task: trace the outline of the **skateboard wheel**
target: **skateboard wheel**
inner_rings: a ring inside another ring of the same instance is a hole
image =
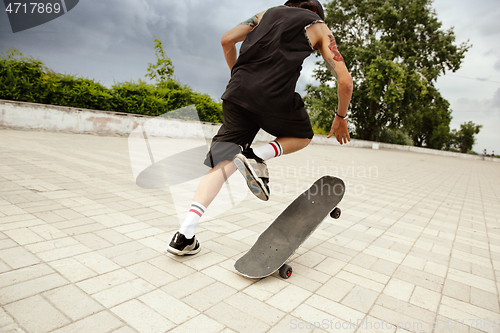
[[[331,218],[338,219],[340,217],[341,213],[340,207],[339,209],[338,207],[334,209],[330,214]]]
[[[292,275],[292,267],[286,264],[285,264],[280,268],[279,273],[282,278],[287,279]]]

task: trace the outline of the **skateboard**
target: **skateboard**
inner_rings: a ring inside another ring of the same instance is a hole
[[[234,263],[234,267],[241,275],[251,278],[261,278],[271,275],[279,269],[280,277],[287,279],[292,275],[292,268],[286,262],[303,243],[316,229],[328,215],[336,219],[340,217],[341,212],[337,205],[342,199],[345,191],[345,184],[341,179],[330,176],[323,176],[312,184],[310,188],[298,196],[272,223],[259,237],[251,249]]]

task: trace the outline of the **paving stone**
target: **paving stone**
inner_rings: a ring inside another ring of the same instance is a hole
[[[61,311],[74,321],[78,320],[103,310],[103,307],[80,289],[73,285],[69,285],[58,288],[42,293],[43,296],[47,299]]]
[[[219,266],[211,266],[201,271],[202,273],[215,279],[229,286],[238,290],[241,290],[247,287],[253,283],[253,281],[242,276],[233,271],[228,270]]]
[[[67,333],[82,332],[105,333],[110,332],[131,333],[136,331],[127,327],[128,331],[117,329],[124,324],[115,316],[106,311],[102,311],[92,315],[68,325],[52,332],[57,333]]]
[[[98,274],[102,274],[119,269],[121,267],[115,263],[104,256],[96,252],[89,252],[78,255],[74,257],[77,261],[81,263],[93,271],[97,272]]]
[[[178,326],[170,332],[175,333],[196,333],[200,332],[200,328],[202,328],[203,332],[210,333],[216,333],[220,332],[224,329],[224,325],[209,317],[201,313],[200,315],[188,321],[183,324]]]
[[[1,327],[4,331],[8,331],[7,330],[5,327],[11,326],[11,327],[16,325],[16,324],[13,318],[2,308],[0,308],[0,329]]]
[[[404,301],[382,294],[377,300],[375,306],[380,305],[384,308],[392,310],[402,315],[410,317],[416,319],[422,323],[429,323],[434,321],[436,316],[435,312],[427,310],[423,308],[416,306]],[[397,326],[397,323],[392,323]]]
[[[196,272],[183,278],[173,282],[163,287],[161,289],[179,299],[185,297],[194,293],[216,282],[216,280],[200,272]]]
[[[449,332],[444,322],[459,318],[475,320],[454,331],[471,333],[490,332],[481,324],[499,318],[500,233],[497,229],[500,213],[498,195],[500,172],[493,163],[385,149],[377,150],[315,145],[269,162],[274,194],[269,203],[250,197],[220,215],[201,220],[197,235],[202,245],[202,252],[195,256],[178,257],[164,254],[164,250],[180,223],[170,190],[143,189],[137,186],[130,170],[128,138],[0,129],[0,176],[0,331],[25,332],[201,332],[311,332],[396,333]],[[288,281],[275,275],[259,280],[247,279],[237,274],[233,266],[235,260],[248,250],[262,231],[303,190],[325,173],[341,176],[347,184],[347,192],[341,204],[343,215],[340,220],[327,219],[291,258],[294,274]],[[190,145],[190,140],[167,139],[166,152]],[[192,201],[192,190],[186,186],[177,197],[187,207]],[[340,327],[349,320],[358,320],[366,325]]]
[[[39,295],[34,295],[34,296],[6,305],[5,308],[16,320],[23,327],[29,332],[37,333],[40,332],[50,332],[55,329],[70,323],[70,320],[48,302]]]
[[[324,260],[314,268],[319,271],[320,271],[332,276],[337,274],[347,263],[343,261],[334,259],[332,258],[327,258]]]
[[[319,289],[322,285],[321,283],[309,278],[294,270],[294,274],[293,272],[294,279],[291,281],[289,281],[289,283],[306,290],[312,292],[314,292]],[[275,277],[279,277],[279,272],[274,273]],[[293,267],[295,270],[296,265],[295,265],[292,261]]]
[[[243,290],[243,292],[258,300],[263,301],[267,300],[276,294],[284,288],[290,284],[283,281],[282,279],[271,276],[267,278],[259,280]]]
[[[441,291],[444,280],[445,279],[436,275],[427,273],[422,270],[415,269],[404,266],[400,266],[394,274],[393,276],[398,279],[406,282],[412,284],[420,286],[424,288],[439,292]]]
[[[42,241],[46,240],[45,239],[39,236],[39,235],[28,228],[19,228],[17,229],[5,231],[6,236],[7,235],[16,242],[21,245],[25,245]]]
[[[498,318],[498,313],[464,302],[445,296],[443,296],[439,313],[440,314],[446,317],[454,319],[455,318],[464,318],[478,320],[493,320]]]
[[[157,287],[161,287],[170,283],[177,280],[175,277],[147,262],[143,262],[127,267],[128,270],[152,284]]]
[[[135,279],[98,292],[92,295],[92,297],[102,304],[108,308],[110,308],[115,305],[122,303],[128,300],[137,298],[138,297],[155,289],[155,287],[142,279]]]
[[[82,244],[75,244],[77,245],[72,245],[62,248],[57,248],[46,251],[36,253],[38,257],[47,262],[58,260],[79,255],[79,254],[88,253],[92,251],[91,249],[86,246]]]
[[[498,294],[490,293],[477,288],[472,287],[470,292],[471,298],[470,303],[485,309],[498,313],[500,313],[499,303],[499,299]]]
[[[266,303],[282,311],[286,312],[290,312],[298,306],[312,295],[312,293],[306,290],[293,285],[289,285],[283,289],[266,301]]]
[[[0,304],[4,305],[19,300],[41,293],[48,290],[68,284],[68,281],[58,274],[54,273],[38,277],[25,281],[5,287],[0,289]]]
[[[444,284],[442,294],[465,302],[469,302],[470,300],[471,287],[462,283],[449,279],[447,279]]]
[[[216,282],[204,288],[189,295],[182,299],[185,303],[196,309],[200,311],[205,311],[213,306],[218,303],[229,297],[237,292],[236,290],[226,285],[219,282]]]
[[[458,270],[456,269],[450,268],[447,278],[482,290],[492,293],[496,293],[496,289],[495,284],[493,280],[488,279]]]
[[[121,319],[141,333],[150,333],[165,332],[175,327],[176,325],[146,305],[134,299],[119,305],[111,309],[111,311],[121,318]]]
[[[321,296],[314,295],[308,299],[304,303],[313,307],[317,309],[328,313],[332,316],[346,322],[356,322],[363,319],[364,313],[361,312],[354,309]]]
[[[1,232],[0,235],[1,239],[0,240],[0,249],[5,249],[15,247],[20,245],[8,237],[5,233]]]
[[[34,265],[40,263],[41,261],[39,258],[28,251],[24,248],[17,245],[16,247],[0,250],[0,259],[11,267],[15,269]]]
[[[384,288],[384,284],[380,283],[364,277],[363,277],[343,270],[337,274],[336,277],[345,281],[348,281],[365,288],[370,289],[377,292],[381,292]]]
[[[409,301],[415,287],[413,284],[398,279],[392,278],[385,287],[383,293],[389,296],[405,301]]]
[[[410,303],[418,306],[433,312],[437,311],[440,302],[441,294],[431,290],[416,286],[410,299]]]
[[[401,328],[399,329],[394,325],[382,321],[376,318],[368,316],[361,321],[356,323],[357,327],[359,327],[357,333],[392,333],[396,332],[400,333],[409,332],[406,330]]]
[[[331,278],[331,276],[325,273],[319,271],[314,268],[310,268],[306,266],[299,264],[294,261],[293,266],[294,274],[300,275],[302,277],[310,281],[311,281],[314,286],[308,289],[312,290],[316,290],[317,289],[316,284],[317,282],[321,286]]]
[[[113,245],[113,244],[102,238],[93,233],[86,233],[88,234],[75,235],[74,238],[84,245],[93,250],[97,250],[103,248],[109,247]]]
[[[181,301],[161,290],[155,290],[151,292],[139,297],[138,299],[168,319],[176,324],[180,324],[198,315],[200,311],[198,311]]]
[[[139,263],[145,261],[149,260],[153,258],[157,257],[161,254],[149,248],[143,248],[136,251],[117,256],[112,258],[112,261],[121,266],[124,267]]]
[[[93,294],[124,283],[133,280],[137,278],[137,276],[129,271],[125,269],[120,269],[107,273],[98,275],[98,276],[77,283],[77,286],[84,290],[87,294]]]
[[[369,312],[370,308],[372,307],[379,295],[379,293],[373,291],[362,287],[357,286],[352,289],[342,301],[342,304],[359,311],[365,313]]]
[[[235,308],[240,310],[252,317],[258,318],[261,321],[268,325],[273,326],[277,324],[285,315],[285,313],[265,303],[255,299],[248,295],[240,292],[228,298],[223,301]]]
[[[308,326],[306,322],[298,318],[293,316],[287,315],[281,321],[268,331],[270,333],[278,333],[292,331],[298,331],[306,333],[311,333],[314,329],[313,325]],[[302,312],[302,307],[300,307],[293,312],[295,312],[300,315]],[[304,304],[304,307],[310,308],[310,307]],[[306,318],[310,317],[306,315]]]
[[[246,311],[242,311],[226,303],[222,302],[208,309],[205,313],[216,320],[222,323],[230,328],[238,331],[239,332],[247,332],[251,333],[266,332],[271,327],[260,320],[250,315]]]
[[[348,282],[344,280],[333,277],[318,290],[317,289],[316,294],[321,295],[335,301],[339,302],[357,286],[354,283]]]
[[[55,272],[47,265],[43,263],[15,270],[10,270],[0,275],[0,288],[9,286],[13,285],[34,279],[48,275],[49,275]]]

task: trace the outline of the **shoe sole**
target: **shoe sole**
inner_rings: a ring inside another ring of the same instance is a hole
[[[174,248],[169,246],[166,251],[172,254],[180,256],[187,255],[193,255],[198,253],[201,251],[201,247],[199,245],[198,248],[190,251],[184,251],[178,250]]]
[[[257,177],[253,169],[246,161],[246,159],[244,156],[236,155],[233,161],[239,171],[245,179],[248,187],[253,194],[258,198],[263,201],[268,201],[269,195],[265,189],[264,185],[263,185],[261,180]]]

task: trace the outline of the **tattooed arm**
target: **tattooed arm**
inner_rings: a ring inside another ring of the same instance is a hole
[[[236,43],[243,41],[246,37],[247,33],[249,32],[260,22],[263,12],[255,15],[251,18],[241,23],[232,29],[228,31],[222,36],[221,43],[226,61],[230,69],[234,66],[237,56]]]
[[[257,14],[255,15],[249,19],[241,23],[240,24],[240,25],[244,25],[249,26],[252,28],[254,28],[258,23],[259,18],[259,14]]]
[[[338,82],[338,104],[337,113],[340,117],[335,116],[330,133],[328,137],[335,135],[338,142],[341,144],[351,140],[347,128],[347,121],[342,117],[346,117],[353,90],[352,78],[348,71],[343,58],[339,51],[334,37],[328,27],[323,23],[316,23],[309,27],[306,32],[309,39],[314,48],[320,51],[325,61],[326,65]]]

